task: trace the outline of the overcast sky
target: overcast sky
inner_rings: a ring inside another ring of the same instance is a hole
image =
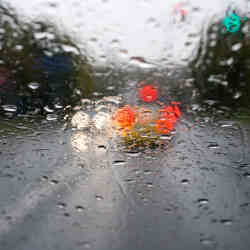
[[[35,19],[40,18],[48,18],[58,24],[61,29],[66,31],[79,39],[87,50],[89,54],[93,55],[100,63],[108,63],[112,58],[121,57],[142,56],[152,61],[159,61],[168,56],[174,60],[179,60],[188,56],[197,42],[198,38],[188,38],[188,33],[199,33],[202,23],[215,14],[224,15],[226,7],[232,3],[241,9],[246,10],[248,7],[246,0],[238,0],[234,1],[226,0],[196,0],[188,1],[166,0],[64,0],[4,0],[13,6],[23,18]],[[180,16],[173,13],[173,6],[179,2],[187,3],[182,7],[188,11],[185,22],[180,22]],[[127,50],[128,54],[118,53],[119,49]],[[201,11],[190,11],[195,7],[199,7]],[[192,44],[188,47],[183,44],[188,41]]]

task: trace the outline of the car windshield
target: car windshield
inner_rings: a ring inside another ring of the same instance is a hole
[[[67,250],[71,249],[120,250],[174,250],[229,249],[250,250],[250,215],[250,56],[250,2],[245,0],[184,0],[64,0],[1,0],[0,5],[0,211],[0,250]]]

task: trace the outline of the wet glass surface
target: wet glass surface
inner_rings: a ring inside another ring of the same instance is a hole
[[[250,160],[249,156],[250,140],[250,74],[250,5],[249,1],[167,1],[158,0],[120,1],[115,0],[73,1],[41,0],[27,1],[7,0],[0,3],[0,216],[0,250],[59,249],[136,249],[228,249],[250,250],[250,217]]]

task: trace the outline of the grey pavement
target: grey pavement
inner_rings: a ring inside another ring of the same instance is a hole
[[[247,123],[227,121],[190,124],[185,116],[178,125],[175,138],[165,150],[131,153],[122,152],[114,141],[101,135],[68,129],[62,129],[61,123],[48,123],[34,130],[28,130],[20,136],[1,136],[0,147],[0,203],[0,250],[53,250],[58,249],[135,250],[139,249],[148,250],[158,249],[181,250],[187,249],[250,250],[250,161],[249,157],[250,127]]]

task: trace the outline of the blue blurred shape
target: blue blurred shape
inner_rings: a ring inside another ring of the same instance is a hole
[[[51,56],[43,55],[35,59],[34,60],[33,69],[36,70],[40,71],[41,74],[46,74],[49,80],[65,80],[71,77],[74,68],[73,64],[72,59],[69,55],[63,54],[58,54]]]

